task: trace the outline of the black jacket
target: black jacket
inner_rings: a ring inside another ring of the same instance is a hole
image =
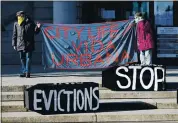
[[[16,22],[15,21],[14,26],[12,40],[12,46],[16,46],[17,47],[17,51],[22,51],[20,50],[27,51],[33,51],[35,50],[35,46],[34,35],[39,33],[40,32],[40,28],[38,28],[34,22],[35,21],[30,20],[32,19],[26,18],[22,24],[20,25]]]

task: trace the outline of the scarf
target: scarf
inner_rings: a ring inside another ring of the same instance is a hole
[[[25,19],[24,17],[18,16],[18,23],[20,26]]]

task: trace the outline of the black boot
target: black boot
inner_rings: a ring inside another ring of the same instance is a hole
[[[26,78],[30,78],[30,73],[26,73]]]
[[[27,75],[24,73],[22,73],[18,76],[21,77],[25,77]]]

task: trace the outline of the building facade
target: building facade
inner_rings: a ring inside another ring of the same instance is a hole
[[[144,13],[145,18],[149,19],[153,27],[155,36],[155,49],[153,53],[153,59],[154,63],[169,65],[178,65],[178,62],[176,62],[178,59],[178,32],[176,27],[178,27],[178,17],[175,15],[178,11],[178,1],[173,1],[165,2],[167,1],[160,2],[148,1],[150,2],[144,1],[133,1],[135,2],[129,1],[86,1],[80,2],[82,1],[73,1],[69,2],[65,1],[46,1],[38,2],[34,1],[24,2],[23,1],[19,2],[15,1],[14,2],[6,1],[8,2],[3,1],[1,5],[2,16],[1,21],[6,30],[2,32],[2,38],[1,42],[2,46],[1,54],[2,64],[18,64],[20,63],[18,54],[14,51],[11,45],[11,40],[12,34],[13,24],[15,20],[15,12],[21,10],[26,11],[35,21],[39,21],[42,23],[56,23],[67,24],[93,23],[111,21],[117,21],[122,20],[133,19],[135,13],[139,11]],[[33,64],[42,64],[42,54],[43,50],[42,48],[43,38],[41,34],[36,37],[36,48],[35,52],[33,56]],[[161,33],[164,31],[169,33]],[[170,31],[175,32],[169,34]],[[159,28],[161,27],[167,27],[165,28]]]

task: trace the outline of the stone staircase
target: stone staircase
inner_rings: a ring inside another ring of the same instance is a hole
[[[170,121],[178,122],[178,113],[177,94],[176,90],[153,92],[155,91],[121,91],[123,92],[113,91],[102,87],[101,86],[99,90],[100,100],[100,108],[98,112],[90,113],[63,114],[47,115],[42,115],[31,111],[24,108],[24,99],[23,94],[24,86],[2,86],[2,108],[1,106],[2,114],[2,123],[9,122],[65,122],[100,122],[121,121],[134,122],[139,121],[143,121],[152,122],[157,121],[161,122]]]

